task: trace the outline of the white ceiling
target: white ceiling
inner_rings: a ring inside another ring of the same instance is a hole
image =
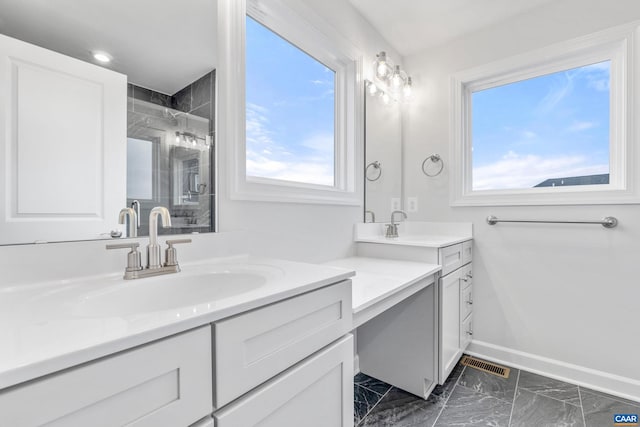
[[[94,62],[90,52],[97,50],[107,51],[114,59],[107,67],[128,75],[130,82],[167,94],[173,94],[213,69],[216,64],[216,0],[182,0],[178,1],[134,0],[0,0],[0,33],[32,43],[85,61]]]
[[[406,56],[434,46],[442,44],[527,11],[554,0],[362,0],[349,0],[360,12],[401,55]]]

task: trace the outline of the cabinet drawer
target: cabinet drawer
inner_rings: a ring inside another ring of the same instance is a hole
[[[0,392],[0,425],[16,427],[29,426],[72,427],[155,426],[188,426],[212,412],[211,354],[211,342],[210,327],[208,326],[118,354]]]
[[[468,263],[472,261],[473,249],[473,242],[474,241],[471,240],[464,242],[462,244],[462,263],[463,265]]]
[[[461,291],[460,312],[460,320],[462,321],[468,317],[472,312],[473,303],[472,286],[468,286]]]
[[[342,282],[215,323],[214,328],[215,356],[214,371],[215,390],[214,407],[219,408],[269,379],[350,331],[352,326],[351,280]]]
[[[462,289],[472,285],[473,281],[473,274],[472,265],[471,263],[466,265],[461,268],[461,282],[460,284]]]
[[[464,352],[473,338],[473,314],[470,314],[460,325],[460,343],[461,351]]]
[[[445,276],[451,272],[457,269],[463,265],[463,244],[457,244],[455,245],[449,246],[439,249],[439,264],[442,265],[442,276]]]
[[[249,427],[258,425],[262,427],[342,427],[353,426],[353,337],[349,335],[339,341],[324,349],[261,386],[214,414],[217,427]]]

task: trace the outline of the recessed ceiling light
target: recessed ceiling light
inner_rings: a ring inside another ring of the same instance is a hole
[[[94,59],[102,63],[109,63],[111,60],[112,59],[110,55],[104,52],[94,52],[93,55]]]

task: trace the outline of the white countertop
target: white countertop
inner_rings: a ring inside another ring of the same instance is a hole
[[[464,223],[428,222],[418,221],[404,221],[397,224],[399,237],[393,238],[385,238],[385,223],[357,223],[354,227],[354,240],[357,242],[435,248],[440,248],[467,241],[472,239],[472,223]]]
[[[363,322],[357,319],[359,314],[376,305],[381,304],[386,300],[407,290],[417,283],[441,270],[441,265],[424,263],[365,257],[351,257],[334,260],[324,264],[327,265],[356,271],[356,275],[352,279],[352,303],[355,327]],[[416,292],[422,288],[415,288],[412,292]],[[410,296],[406,293],[405,297]]]
[[[70,280],[59,280],[31,285],[0,287],[0,389],[149,342],[205,324],[334,283],[352,277],[355,272],[326,265],[317,265],[241,255],[182,265],[182,272],[170,275],[127,281],[122,280],[121,274]],[[176,308],[168,308],[157,311],[141,313],[126,310],[128,301],[121,301],[120,314],[116,315],[77,310],[96,295],[107,293],[115,287],[142,286],[177,278],[187,279],[204,271],[211,266],[241,268],[249,267],[259,273],[266,279],[258,286],[248,288],[242,292]]]
[[[435,235],[409,235],[403,236],[401,235],[396,238],[387,238],[383,236],[370,236],[357,238],[355,242],[372,243],[411,246],[424,247],[439,248],[448,246],[470,240],[471,238],[467,236],[457,236],[445,235],[441,236]]]

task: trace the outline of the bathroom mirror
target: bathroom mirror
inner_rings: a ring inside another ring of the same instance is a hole
[[[401,135],[401,109],[398,102],[391,100],[387,103],[379,95],[372,95],[365,90],[365,208],[364,222],[382,222],[389,221],[390,214],[393,210],[402,208],[402,158]]]
[[[79,184],[93,179],[90,167],[78,168],[62,164],[55,168],[43,160],[44,182],[13,185],[20,160],[0,162],[5,190],[0,202],[0,210],[19,212],[13,217],[2,217],[3,223],[15,222],[0,231],[0,245],[58,241],[127,238],[127,224],[118,224],[119,208],[135,207],[140,211],[137,236],[148,235],[148,215],[153,206],[166,206],[171,212],[172,228],[158,230],[160,234],[178,234],[215,231],[216,200],[215,195],[215,116],[217,5],[216,0],[185,0],[178,2],[160,2],[152,0],[90,0],[82,1],[0,0],[0,34],[73,58],[126,75],[122,88],[123,114],[117,116],[118,141],[110,141],[105,136],[104,143],[122,145],[115,163],[88,158],[107,171],[118,171],[117,179],[105,179],[99,190],[107,191],[116,182],[115,194],[104,194],[104,200],[111,198],[109,211],[98,199],[100,226],[89,227],[91,215],[77,214],[73,202],[94,197],[86,188],[99,188]],[[66,199],[50,210],[37,190],[46,187],[46,182],[56,182],[56,173],[69,175],[66,186],[51,185],[51,192],[57,192]],[[30,141],[28,153],[37,153],[41,147],[61,146],[41,150],[65,150],[65,141],[58,131],[48,137]],[[84,132],[78,124],[91,116],[79,116],[70,112],[56,112],[56,129],[78,129],[77,133]],[[21,85],[6,80],[23,71],[10,60],[6,49],[1,63],[8,70],[2,83],[6,93]],[[8,121],[22,112],[18,92],[12,105],[0,111]],[[6,138],[20,157],[25,155],[16,136]],[[84,95],[72,91],[61,97],[61,110],[76,96]],[[82,163],[84,154],[73,153],[75,165]],[[39,201],[35,208],[22,201],[27,199]],[[17,200],[15,210],[11,205],[11,197]],[[20,208],[29,212],[20,218]],[[49,222],[38,222],[48,214]],[[60,155],[54,160],[59,163],[64,156]],[[88,141],[94,136],[84,134]]]

